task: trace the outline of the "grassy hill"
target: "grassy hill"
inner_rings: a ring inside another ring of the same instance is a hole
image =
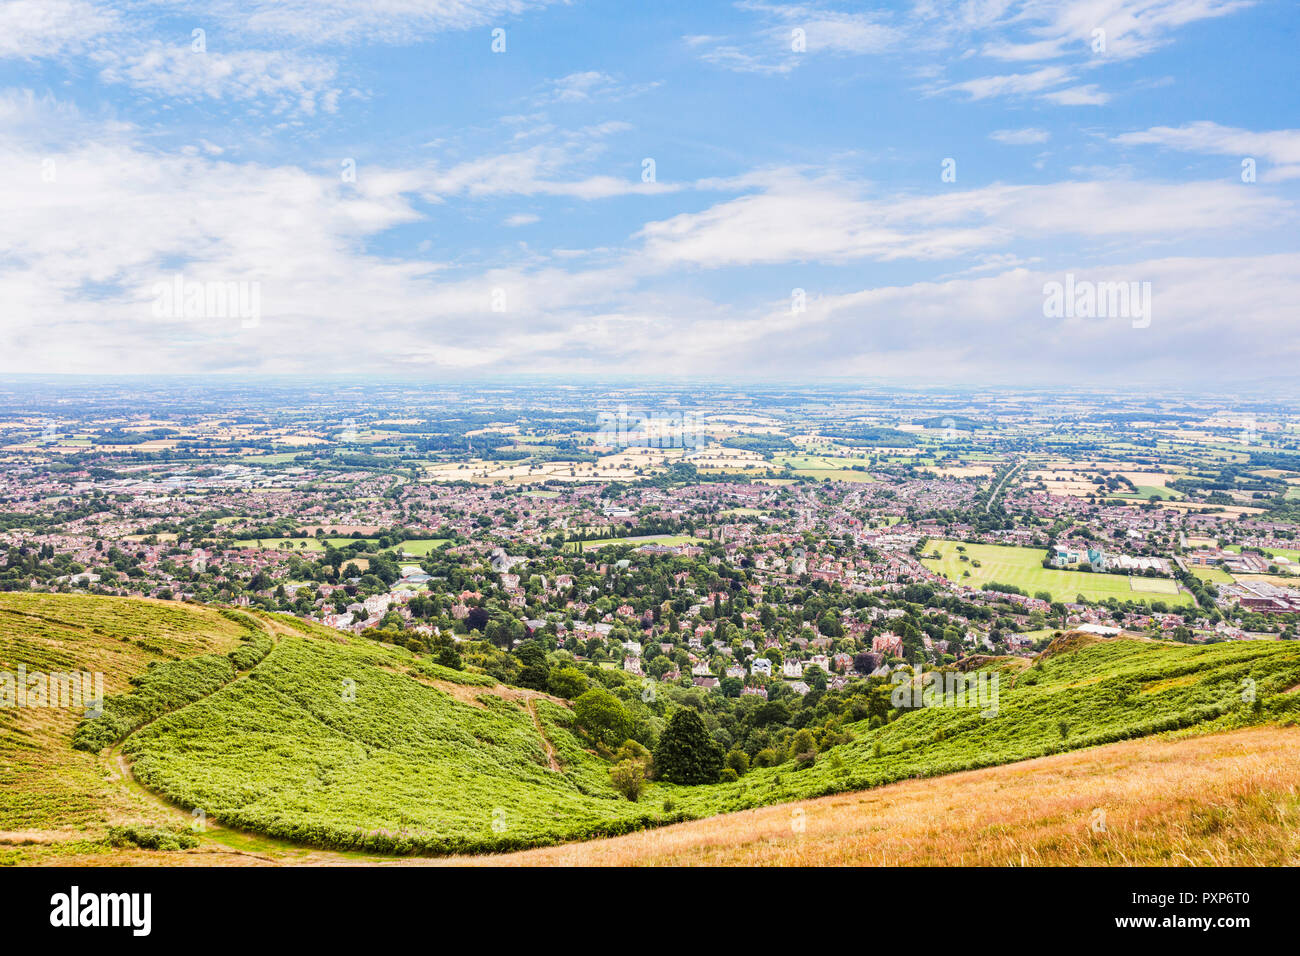
[[[455,858],[455,864],[517,866],[827,866],[1300,866],[1294,822],[1300,812],[1300,728],[1258,727],[1217,734],[1160,736],[933,779],[905,781],[877,789],[736,813],[613,838],[500,855]]]
[[[435,667],[399,649],[274,615],[256,617],[175,604],[66,596],[0,595],[5,624],[0,661],[54,667],[102,667],[117,698],[76,734],[79,745],[103,748],[95,753],[72,748],[79,715],[55,711],[5,713],[0,749],[0,831],[34,831],[35,850],[15,851],[20,859],[53,857],[55,838],[78,837],[68,853],[110,852],[105,827],[116,822],[174,823],[198,808],[215,827],[197,853],[213,841],[256,851],[281,847],[276,840],[355,853],[497,852],[617,834],[656,825],[1019,761],[1180,729],[1221,730],[1266,722],[1293,724],[1300,695],[1285,692],[1300,683],[1300,643],[1250,642],[1197,646],[1076,636],[1059,641],[1031,665],[1019,659],[988,662],[999,683],[996,717],[968,708],[926,708],[906,712],[882,726],[850,725],[853,741],[827,750],[806,770],[791,764],[753,770],[736,782],[694,787],[652,783],[636,804],[611,789],[607,763],[585,749],[565,705],[544,695],[491,685],[485,678]],[[263,836],[242,843],[226,827]]]
[[[208,654],[223,655],[238,648],[247,631],[243,625],[213,610],[162,602],[79,596],[0,593],[0,671],[15,672],[21,662],[30,672],[85,671],[102,673],[107,694],[124,694],[133,689],[129,680],[152,665],[185,660]],[[82,713],[56,708],[0,708],[0,832],[52,831],[75,832],[88,826],[102,830],[103,824],[124,819],[150,819],[148,809],[108,779],[109,769],[97,756],[71,748],[71,737]]]

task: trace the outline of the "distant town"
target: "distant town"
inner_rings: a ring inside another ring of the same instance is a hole
[[[516,652],[531,642],[574,661],[619,671],[637,685],[672,684],[730,696],[807,695],[909,664],[947,665],[980,655],[1034,655],[1064,631],[1127,632],[1189,643],[1293,639],[1300,619],[1300,417],[1264,406],[1197,400],[1136,401],[1121,395],[889,393],[867,389],[768,389],[739,398],[727,390],[499,387],[494,399],[383,386],[341,389],[332,397],[193,388],[182,401],[159,401],[106,384],[56,398],[39,384],[8,385],[0,436],[0,589],[103,594],[280,611],[515,682],[529,665]]]

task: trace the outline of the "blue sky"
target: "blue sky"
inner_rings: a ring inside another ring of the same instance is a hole
[[[9,372],[382,373],[437,379],[521,374],[1041,383],[1073,378],[1134,383],[1271,380],[1295,369],[1300,271],[1296,202],[1300,192],[1296,5],[1232,0],[1118,0],[889,4],[670,3],[395,0],[376,6],[332,0],[209,3],[0,0],[0,158],[12,172],[0,186],[0,370]],[[1044,287],[1069,275],[1080,283],[1150,284],[1150,315],[1047,317]],[[159,295],[175,278],[200,291],[239,284],[256,315],[236,315],[210,297],[189,315],[159,307]]]

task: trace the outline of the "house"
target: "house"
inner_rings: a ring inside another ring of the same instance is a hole
[[[902,638],[889,632],[885,632],[874,636],[872,640],[872,652],[883,655],[901,657],[903,652]]]

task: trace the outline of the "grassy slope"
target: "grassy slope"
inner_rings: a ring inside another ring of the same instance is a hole
[[[370,644],[309,637],[310,627],[301,638],[283,640],[250,676],[132,736],[126,747],[141,781],[183,805],[202,807],[210,818],[238,827],[325,847],[406,852],[495,851],[612,834],[639,827],[988,766],[1190,726],[1232,726],[1272,717],[1289,720],[1295,697],[1279,693],[1300,681],[1300,643],[1253,642],[1194,647],[1135,640],[1069,642],[1024,672],[1002,674],[997,717],[985,718],[973,709],[933,708],[914,711],[878,729],[855,725],[856,740],[824,754],[811,769],[796,771],[791,764],[753,771],[736,783],[687,788],[655,783],[637,805],[618,799],[609,786],[604,764],[586,752],[568,728],[568,711],[544,701],[537,704],[538,718],[562,765],[560,773],[549,769],[543,744],[526,706],[487,694],[472,703],[379,666],[385,654],[400,669],[400,652]],[[1247,677],[1263,703],[1259,714],[1241,700]],[[356,701],[344,701],[339,689],[346,678],[356,682]]]
[[[855,740],[822,755],[814,767],[796,772],[791,764],[753,771],[737,783],[688,788],[653,783],[638,805],[620,799],[610,790],[605,764],[586,752],[569,729],[569,711],[542,698],[530,702],[499,688],[447,685],[448,674],[425,669],[406,652],[298,622],[277,625],[281,641],[250,672],[214,693],[157,720],[128,737],[123,749],[141,782],[185,807],[201,807],[211,820],[265,834],[338,849],[422,852],[498,851],[625,832],[631,829],[999,764],[1186,727],[1212,731],[1265,720],[1291,722],[1300,695],[1281,693],[1300,682],[1300,643],[1251,642],[1194,647],[1135,640],[1067,640],[1030,668],[1001,673],[998,715],[988,720],[972,710],[934,708],[910,712],[881,728],[854,725]],[[5,789],[0,829],[92,824],[143,812],[103,760],[68,748],[75,715],[65,715],[24,753],[5,738],[18,787]],[[153,602],[7,596],[0,608],[31,600],[69,623],[45,641],[51,654],[80,646],[84,657],[130,649],[137,670],[148,660],[124,632],[148,631],[145,643],[178,656],[224,650],[238,643],[238,628],[209,610]],[[12,619],[7,647],[30,645],[47,622],[29,615]],[[1259,711],[1241,702],[1244,679],[1254,679]],[[550,769],[545,743],[554,748],[561,770]],[[347,680],[355,682],[356,700],[345,699]],[[121,678],[110,681],[110,690],[124,690]]]
[[[455,864],[525,866],[837,865],[842,866],[1300,865],[1300,841],[1294,824],[1300,811],[1300,729],[1265,727],[1179,739],[1162,736],[933,779],[908,781],[873,790],[732,814],[614,838],[510,854],[454,859]]]
[[[106,694],[123,694],[131,689],[128,679],[144,671],[151,662],[186,659],[209,653],[223,654],[240,645],[241,627],[212,610],[164,602],[78,596],[0,593],[0,669],[13,673],[21,662],[30,671],[86,671],[103,673]],[[149,820],[148,808],[105,779],[111,771],[100,757],[71,749],[71,735],[82,715],[65,708],[0,709],[0,832],[74,830],[109,822]]]

